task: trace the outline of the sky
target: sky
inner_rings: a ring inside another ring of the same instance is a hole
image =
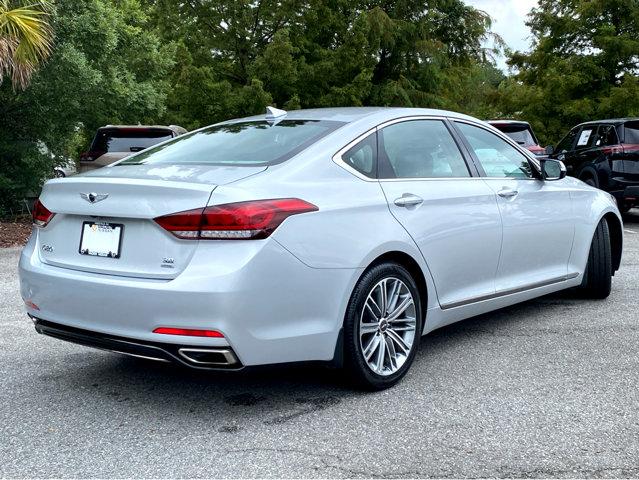
[[[509,48],[515,50],[526,51],[530,45],[530,32],[524,23],[527,15],[531,9],[537,5],[537,0],[464,0],[466,4],[470,5],[486,12],[493,18],[493,23],[492,30],[503,38]],[[505,71],[507,67],[504,58],[497,58],[497,66]]]

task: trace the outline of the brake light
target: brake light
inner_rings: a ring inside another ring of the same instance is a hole
[[[176,213],[156,218],[156,223],[177,237],[183,239],[227,239],[231,240],[248,239],[262,239],[268,237],[289,216],[319,210],[316,206],[302,200],[294,198],[282,199],[259,200],[218,205]]]
[[[42,203],[38,198],[34,204],[32,212],[33,224],[36,226],[41,228],[46,226],[51,220],[55,214],[49,211]]]
[[[164,327],[159,327],[155,329],[154,328],[153,333],[173,335],[190,336],[203,337],[224,338],[224,336],[221,332],[214,330],[187,329],[182,328]]]

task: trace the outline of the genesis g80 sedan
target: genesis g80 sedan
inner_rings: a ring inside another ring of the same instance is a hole
[[[284,111],[269,107],[264,115],[220,123],[174,138],[106,167],[69,178],[48,180],[33,210],[34,230],[19,262],[21,294],[38,333],[102,349],[202,369],[238,369],[258,365],[321,360],[345,368],[360,385],[378,390],[392,385],[406,374],[416,355],[421,336],[441,326],[573,286],[589,298],[606,298],[611,291],[611,277],[620,266],[623,237],[622,219],[612,196],[569,176],[560,160],[539,159],[498,130],[474,118],[446,111],[396,108],[348,108]]]

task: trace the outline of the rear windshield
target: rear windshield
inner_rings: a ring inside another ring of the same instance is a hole
[[[625,142],[623,143],[630,144],[639,144],[639,120],[634,122],[629,122],[624,125],[625,135]]]
[[[302,120],[283,120],[276,123],[261,121],[245,122],[212,126],[177,138],[173,141],[131,157],[120,164],[194,164],[252,166],[271,165],[285,161],[336,129],[344,123],[332,121]]]
[[[496,124],[495,127],[499,130],[503,132],[512,139],[519,144],[525,147],[538,145],[534,137],[529,127],[525,126],[506,125],[502,124]]]
[[[97,152],[138,152],[166,140],[172,138],[172,132],[165,130],[115,129],[102,129],[97,132],[91,150]]]

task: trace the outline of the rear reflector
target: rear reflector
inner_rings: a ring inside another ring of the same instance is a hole
[[[37,199],[34,204],[32,212],[33,224],[38,227],[44,227],[48,224],[55,214],[51,212],[43,205],[39,199]]]
[[[214,240],[227,239],[231,240],[250,239],[262,239],[268,237],[289,216],[319,210],[316,206],[302,200],[294,198],[242,202],[220,205],[180,212],[156,218],[156,223],[177,237],[183,239],[210,239]]]
[[[192,336],[201,337],[205,337],[224,338],[223,334],[217,331],[213,330],[184,329],[180,328],[164,327],[159,327],[152,331],[154,333],[172,335]]]

